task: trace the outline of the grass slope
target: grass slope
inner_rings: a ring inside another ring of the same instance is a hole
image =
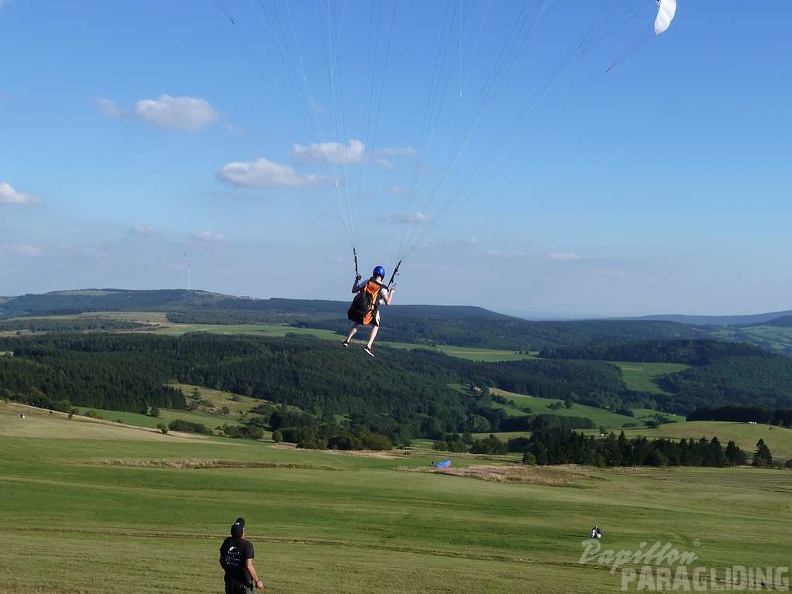
[[[713,337],[719,340],[726,340],[751,343],[773,352],[784,354],[792,354],[792,327],[771,325],[755,325],[757,326],[721,328],[713,331]]]
[[[688,368],[688,365],[671,363],[651,363],[611,362],[620,367],[622,371],[624,382],[628,389],[636,391],[658,394],[668,394],[653,382],[658,377],[682,371]]]
[[[256,565],[271,593],[395,594],[477,592],[507,594],[576,592],[608,593],[620,590],[620,575],[594,563],[579,563],[587,530],[595,523],[603,527],[606,548],[635,551],[641,542],[659,541],[698,555],[697,565],[719,569],[733,565],[788,566],[788,535],[782,516],[788,516],[792,487],[788,472],[750,469],[606,469],[566,468],[527,470],[520,482],[478,480],[427,471],[428,455],[365,457],[278,448],[259,443],[214,439],[184,440],[150,431],[151,441],[132,438],[133,429],[109,426],[119,435],[104,440],[71,434],[74,426],[87,431],[95,423],[76,423],[63,418],[41,435],[10,436],[5,427],[27,422],[15,416],[16,407],[2,404],[0,414],[0,484],[4,504],[0,519],[0,594],[89,592],[93,594],[214,593],[223,588],[216,552],[233,519],[243,514],[256,547]]]
[[[529,407],[532,414],[549,414],[563,416],[572,416],[590,418],[598,427],[603,426],[610,429],[620,428],[629,423],[637,423],[642,424],[644,420],[654,419],[657,412],[647,409],[636,409],[634,417],[623,415],[606,410],[577,403],[573,403],[571,408],[562,407],[554,409],[549,406],[557,404],[559,400],[534,397],[513,393],[498,389],[491,389],[492,393],[503,396],[514,401],[518,408],[507,405],[497,405],[506,410],[508,414],[513,416],[527,414],[519,407]],[[676,421],[684,421],[684,417],[663,413],[663,415]]]
[[[236,426],[241,425],[252,416],[260,416],[249,411],[265,402],[262,400],[198,386],[183,384],[171,384],[185,393],[191,411],[160,408],[158,417],[133,412],[99,409],[93,410],[99,419],[111,421],[144,428],[156,428],[161,424],[167,425],[172,421],[177,419],[202,424],[212,430],[225,425]],[[271,434],[265,431],[265,439],[269,439]],[[90,409],[82,409],[81,412],[86,413]],[[223,412],[224,407],[228,409],[228,413]]]
[[[632,437],[643,435],[649,438],[694,439],[699,439],[703,436],[710,440],[715,435],[724,446],[729,440],[734,440],[737,445],[748,453],[753,453],[756,449],[756,443],[763,438],[775,459],[792,459],[792,430],[781,427],[760,424],[752,425],[745,423],[713,421],[691,421],[691,422],[667,424],[654,429],[644,428],[632,428],[624,430],[627,437]]]

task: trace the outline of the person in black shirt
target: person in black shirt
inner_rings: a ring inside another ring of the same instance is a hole
[[[254,588],[264,589],[264,584],[259,578],[253,565],[254,553],[253,543],[245,539],[245,521],[240,516],[231,527],[231,536],[226,538],[220,548],[220,557],[219,561],[225,572],[225,594],[253,594]]]

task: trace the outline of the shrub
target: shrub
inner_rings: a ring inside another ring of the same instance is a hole
[[[170,430],[177,431],[190,432],[208,435],[211,435],[211,430],[203,424],[194,422],[187,421],[180,419],[175,419],[169,423],[168,427]]]

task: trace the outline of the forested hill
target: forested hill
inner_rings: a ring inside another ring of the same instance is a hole
[[[291,336],[281,339],[197,333],[174,337],[149,334],[95,334],[0,336],[0,397],[66,410],[72,405],[137,411],[153,405],[169,408],[185,408],[184,396],[166,384],[172,382],[208,387],[296,406],[321,418],[328,415],[353,415],[371,431],[381,431],[381,423],[401,425],[413,436],[459,431],[475,425],[480,431],[503,429],[504,411],[476,393],[451,390],[449,383],[485,386],[561,401],[571,401],[611,410],[641,407],[686,414],[697,408],[736,405],[792,409],[792,358],[772,354],[743,345],[716,342],[709,354],[677,359],[694,363],[690,368],[658,378],[663,393],[644,393],[627,389],[620,367],[603,361],[534,359],[480,364],[429,350],[390,349],[383,345],[376,360],[322,339]]]
[[[772,406],[787,408],[792,407],[792,359],[787,356],[769,353],[757,347],[747,344],[711,341],[646,341],[620,344],[600,345],[590,345],[578,348],[566,348],[543,351],[542,355],[550,359],[595,360],[612,360],[636,362],[685,363],[691,367],[683,371],[658,378],[655,383],[674,396],[664,403],[671,403],[675,410],[704,406],[724,406],[730,404]],[[664,404],[661,396],[659,404]]]
[[[774,325],[773,321],[780,318],[792,316],[792,310],[786,311],[744,315],[718,316],[672,314],[645,316],[633,319],[648,321],[670,321],[688,325],[707,326],[741,326]]]
[[[195,290],[171,289],[153,290],[89,289],[85,290],[51,292],[44,294],[30,294],[14,297],[0,297],[0,319],[19,317],[76,314],[88,312],[126,311],[189,312],[209,317],[214,312],[230,319],[216,322],[234,321],[245,316],[255,318],[256,313],[291,316],[344,316],[348,303],[326,300],[310,300],[275,298],[256,299]],[[418,316],[423,317],[430,316],[445,319],[512,319],[507,316],[477,307],[465,306],[444,306],[404,305],[394,307],[390,311],[402,310],[409,317]]]
[[[777,318],[771,320],[763,323],[762,325],[775,327],[786,328],[792,327],[792,315],[788,315]],[[752,327],[759,324],[750,324]]]
[[[477,307],[461,306],[395,305],[386,311],[382,322],[390,341],[526,351],[572,345],[578,346],[592,343],[633,340],[694,339],[709,336],[700,329],[671,322],[655,322],[638,320],[539,322],[508,316]],[[173,290],[135,291],[119,289],[69,291],[14,297],[0,302],[0,318],[110,311],[152,311],[167,312],[171,321],[179,323],[220,324],[282,324],[331,330],[341,334],[347,330],[346,310],[349,303],[325,300],[255,299],[198,291]]]

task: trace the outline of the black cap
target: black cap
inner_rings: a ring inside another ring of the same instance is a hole
[[[243,517],[238,517],[235,522],[235,524],[239,524],[243,529],[245,526],[245,521]]]

